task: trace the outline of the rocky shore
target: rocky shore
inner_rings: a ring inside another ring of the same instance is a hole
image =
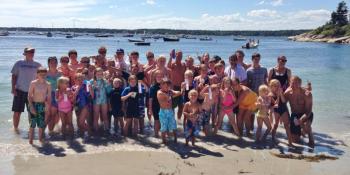
[[[331,37],[323,35],[316,35],[309,33],[304,33],[299,35],[288,37],[289,40],[305,42],[318,42],[333,43],[346,44],[350,44],[350,36],[336,37]]]

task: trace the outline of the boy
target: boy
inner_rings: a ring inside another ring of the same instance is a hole
[[[149,96],[149,107],[148,111],[149,115],[153,115],[154,121],[154,127],[155,137],[158,138],[159,136],[159,131],[160,127],[159,116],[160,107],[159,102],[157,98],[157,93],[159,89],[160,91],[160,84],[164,76],[160,70],[157,70],[155,73],[155,83],[150,87]]]
[[[165,136],[167,132],[171,132],[172,130],[174,137],[174,142],[177,143],[177,137],[176,132],[177,126],[174,114],[174,111],[172,107],[172,100],[174,97],[178,97],[182,95],[182,92],[178,91],[170,90],[171,82],[169,79],[163,79],[161,82],[161,88],[157,93],[157,98],[159,102],[160,106],[159,119],[160,119],[161,127],[160,129],[162,138],[162,143],[166,145],[166,140]]]
[[[45,103],[49,105],[51,101],[51,86],[46,80],[47,69],[40,67],[37,71],[37,78],[31,82],[29,89],[28,95],[29,111],[30,124],[29,135],[29,143],[33,145],[34,129],[37,125],[39,129],[39,139],[43,144],[43,134],[45,126]]]
[[[124,121],[123,119],[124,113],[122,109],[123,106],[122,103],[121,95],[123,90],[122,86],[123,84],[122,80],[118,78],[114,78],[113,83],[113,89],[110,93],[109,96],[110,104],[111,114],[114,118],[114,128],[116,135],[118,132],[119,127],[121,131],[122,133],[123,131],[124,125]],[[119,123],[119,126],[118,125]]]

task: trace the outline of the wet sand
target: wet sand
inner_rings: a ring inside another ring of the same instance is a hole
[[[324,151],[328,156],[340,158],[335,160],[328,159],[317,162],[310,162],[309,160],[301,158],[296,159],[292,158],[281,158],[273,154],[283,154],[287,155],[291,154],[296,156],[303,155],[313,156],[317,155],[325,149],[325,143],[335,145],[336,142],[322,140],[316,135],[316,148],[312,150],[303,145],[299,145],[293,149],[286,148],[286,140],[280,139],[279,144],[275,144],[268,140],[265,144],[257,144],[251,139],[247,138],[239,139],[230,133],[220,131],[218,136],[202,137],[198,139],[197,146],[192,146],[186,147],[184,144],[184,138],[179,137],[179,143],[175,144],[170,142],[168,145],[161,145],[160,140],[149,136],[141,136],[137,138],[125,138],[119,137],[103,138],[99,138],[84,140],[80,138],[72,140],[51,140],[48,144],[42,145],[37,144],[32,147],[26,144],[15,147],[7,146],[7,150],[2,150],[0,153],[5,156],[0,160],[0,174],[23,174],[27,175],[48,174],[102,174],[132,174],[161,175],[190,174],[213,174],[217,175],[234,174],[320,174],[348,174],[349,168],[345,165],[349,161],[349,155],[340,149],[341,145],[332,148],[334,152]],[[280,132],[279,137],[284,137]]]

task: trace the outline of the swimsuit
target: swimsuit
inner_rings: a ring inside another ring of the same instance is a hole
[[[210,116],[211,112],[209,111],[201,110],[203,111],[199,114],[199,118],[198,122],[200,126],[204,127],[209,125],[210,120]]]
[[[280,99],[279,101],[278,108],[274,108],[274,112],[278,113],[280,116],[284,114],[284,113],[289,111],[288,110],[286,103],[283,103]],[[277,97],[273,97],[273,98],[276,102],[277,98]]]
[[[187,102],[190,101],[188,95],[190,90],[191,91],[193,89],[197,88],[196,87],[195,81],[192,81],[192,84],[189,84],[189,87],[187,91],[186,89],[183,97],[184,104],[185,103]]]
[[[161,126],[160,131],[162,132],[173,131],[177,129],[177,126],[176,121],[174,116],[174,112],[173,109],[163,109],[161,108],[159,112],[159,117]]]
[[[250,91],[244,98],[239,105],[239,108],[245,110],[255,111],[256,109],[256,103],[255,105],[257,98],[257,94],[252,91]]]
[[[126,117],[129,118],[138,118],[139,116],[139,97],[138,88],[137,86],[133,87],[127,86],[122,93],[122,96],[126,96],[127,95],[131,92],[134,92],[138,94],[133,98],[134,97],[129,97],[126,101]]]
[[[185,138],[188,139],[191,137],[199,136],[200,128],[198,122],[193,123],[191,120],[187,119],[186,124],[185,132],[184,135],[185,133]]]
[[[121,88],[116,89],[114,88],[110,94],[109,97],[110,97],[111,111],[112,109],[111,114],[115,117],[123,117],[124,115],[123,111],[122,110],[122,102],[121,98],[122,90]]]
[[[32,128],[36,128],[34,127],[38,126],[38,128],[45,128],[45,103],[43,102],[32,102],[33,107],[36,112],[36,115],[35,115],[30,112],[29,111],[30,123],[30,127]]]
[[[272,79],[277,79],[280,83],[283,90],[284,92],[288,87],[288,76],[287,69],[286,69],[284,74],[278,74],[275,69],[274,67],[272,70],[271,80]]]
[[[232,106],[235,100],[235,98],[232,93],[227,93],[223,101],[222,102],[223,107],[227,107]],[[232,109],[223,109],[224,113],[227,114],[231,113],[232,111]]]
[[[93,86],[94,94],[93,104],[96,105],[108,104],[107,103],[107,88],[109,88],[105,80],[99,79],[100,80],[96,80],[96,86],[93,85],[94,84],[94,81],[91,82],[91,83]]]
[[[72,109],[72,105],[69,99],[66,99],[66,101],[63,97],[59,102],[58,100],[58,111],[66,113],[70,112]],[[62,96],[66,95],[69,96],[66,94],[61,94]]]
[[[149,96],[151,96],[148,98],[152,98],[152,111],[154,119],[155,120],[159,120],[159,115],[160,105],[158,100],[157,95],[158,90],[160,90],[160,85],[161,84],[157,83],[152,86],[151,87],[149,92]]]
[[[79,88],[81,89],[78,89],[78,94],[77,94],[75,106],[79,109],[76,110],[79,110],[90,104],[90,97],[91,99],[90,93],[86,91],[87,86],[88,85],[84,84]]]
[[[304,114],[293,113],[291,114],[290,123],[290,127],[291,133],[299,136],[301,135],[301,127],[299,123],[299,125],[295,125],[294,120],[295,119],[300,119]],[[312,124],[313,118],[313,113],[312,111],[308,119]]]
[[[51,97],[55,97],[55,91],[57,88],[57,80],[60,76],[61,78],[61,73],[58,73],[57,71],[56,75],[52,75],[48,74],[46,78],[46,80],[50,83],[51,87]],[[51,98],[51,105],[57,108],[58,106],[57,102],[55,98]]]
[[[268,107],[271,106],[271,103],[267,101],[264,100],[262,104],[260,105],[262,106],[261,109],[260,108],[257,112],[257,118],[264,118],[268,117]],[[263,109],[266,108],[267,108],[267,110]]]

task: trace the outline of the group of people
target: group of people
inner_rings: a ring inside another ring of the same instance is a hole
[[[132,51],[128,56],[129,62],[126,61],[123,49],[117,49],[113,58],[106,58],[107,47],[99,47],[97,56],[81,57],[79,61],[77,50],[69,50],[68,55],[58,58],[50,56],[47,60],[47,68],[34,60],[35,48],[25,48],[23,54],[25,58],[16,62],[12,69],[13,119],[14,130],[18,131],[20,116],[26,106],[29,113],[30,128],[29,133],[29,143],[33,144],[34,128],[39,127],[39,140],[43,141],[46,127],[50,136],[61,120],[61,132],[63,136],[74,136],[73,113],[76,117],[78,135],[84,136],[97,136],[102,133],[107,134],[113,133],[125,136],[143,134],[145,126],[145,117],[148,117],[149,126],[154,127],[154,136],[162,138],[163,143],[167,143],[167,137],[172,136],[177,141],[177,122],[182,123],[187,146],[189,142],[195,143],[195,139],[201,131],[206,135],[215,135],[220,129],[226,115],[235,135],[251,137],[254,130],[255,119],[257,123],[255,138],[257,142],[263,142],[270,133],[275,141],[277,127],[283,123],[286,133],[289,145],[300,141],[301,136],[308,136],[310,146],[314,146],[311,124],[313,119],[312,106],[311,82],[306,87],[302,87],[302,81],[298,76],[292,75],[291,70],[286,67],[287,59],[284,55],[277,58],[277,65],[269,70],[260,64],[261,57],[260,53],[254,53],[251,58],[251,65],[244,62],[244,51],[238,50],[230,56],[227,63],[218,56],[211,57],[206,53],[199,57],[200,64],[195,66],[195,60],[189,55],[183,63],[183,53],[179,50],[172,50],[168,57],[161,55],[157,57],[150,51],[146,52],[147,64],[142,64],[139,60],[139,55],[138,51]],[[265,131],[262,135],[263,125],[267,126]],[[286,104],[290,103],[290,111]]]

